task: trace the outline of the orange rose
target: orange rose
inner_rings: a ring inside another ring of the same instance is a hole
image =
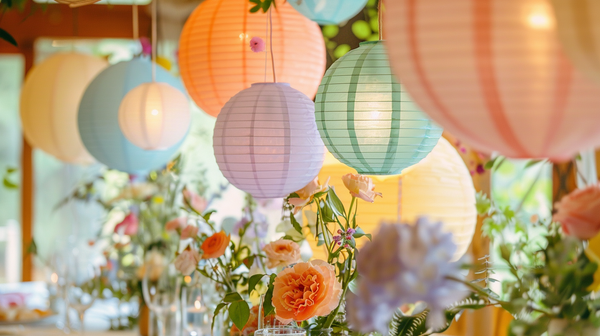
[[[299,245],[293,241],[281,239],[276,241],[275,241],[268,244],[262,249],[265,253],[268,259],[267,266],[269,268],[275,268],[279,266],[287,266],[291,264],[295,263],[301,260],[300,249]]]
[[[230,242],[230,236],[225,234],[225,232],[221,231],[209,237],[202,243],[201,248],[203,251],[202,259],[218,258],[223,255]]]
[[[341,284],[336,278],[335,267],[322,260],[314,260],[309,262],[299,263],[290,268],[287,268],[280,272],[274,282],[274,289],[272,302],[276,310],[277,319],[285,325],[293,320],[298,321],[304,321],[316,316],[326,316],[338,306],[342,290]]]
[[[382,194],[374,191],[375,185],[372,180],[372,179],[366,176],[358,174],[347,174],[342,177],[342,181],[353,197],[357,197],[363,200],[373,203],[376,196],[382,197]]]
[[[576,190],[565,197],[555,205],[557,211],[553,217],[554,221],[561,223],[564,233],[570,235],[582,240],[588,240],[596,236],[600,231],[600,184],[596,184],[583,189]]]

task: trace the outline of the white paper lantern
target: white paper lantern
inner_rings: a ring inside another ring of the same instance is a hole
[[[52,56],[34,67],[28,74],[22,87],[20,101],[20,113],[24,136],[31,145],[65,162],[77,164],[89,164],[95,161],[85,148],[80,137],[77,122],[78,106],[87,86],[108,64],[105,60],[89,55],[73,53],[60,53]]]
[[[168,148],[179,142],[187,133],[191,119],[188,100],[182,92],[166,83],[156,82],[142,84],[129,92],[122,101],[119,108],[119,125],[126,138],[137,146],[147,150],[159,150]]]
[[[292,88],[286,83],[254,83],[251,87],[240,92],[231,98],[225,105],[218,116],[214,130],[213,145],[218,165],[223,174],[233,185],[257,198],[275,198],[284,197],[291,193],[304,187],[317,176],[322,166],[324,157],[324,145],[317,130],[314,113],[314,104],[306,95]]]

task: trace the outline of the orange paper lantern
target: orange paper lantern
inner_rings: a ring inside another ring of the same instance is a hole
[[[268,42],[266,32],[267,15],[261,12],[252,13],[248,12],[254,5],[247,0],[207,0],[197,7],[187,21],[182,32],[179,45],[179,65],[182,78],[190,96],[200,108],[212,116],[216,116],[227,101],[237,93],[249,87],[253,83],[265,81],[265,58],[267,55],[266,79],[270,81],[272,76],[270,52],[252,52],[249,43],[253,37],[259,37]],[[316,93],[325,69],[326,62],[324,40],[318,25],[303,16],[287,3],[280,1],[272,12],[273,49],[277,81],[290,83],[291,87],[300,91],[312,99]]]
[[[575,70],[563,53],[558,42],[552,10],[548,0],[399,0],[388,2],[385,22],[388,52],[393,70],[412,98],[429,116],[446,130],[478,150],[488,153],[497,151],[506,156],[517,158],[549,158],[555,161],[569,160],[579,151],[600,145],[600,112],[600,88]]]

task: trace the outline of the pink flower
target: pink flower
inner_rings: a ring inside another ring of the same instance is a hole
[[[187,205],[189,206],[194,210],[199,213],[203,213],[207,206],[207,203],[206,199],[193,192],[186,188],[184,188],[182,194],[183,192],[184,199]]]
[[[373,203],[376,196],[382,197],[382,194],[374,191],[375,186],[373,183],[372,179],[366,176],[358,174],[347,174],[342,177],[342,181],[353,197],[357,197],[363,200]]]
[[[250,47],[253,52],[261,52],[265,51],[265,43],[263,39],[259,37],[253,37],[250,41]]]
[[[182,230],[180,239],[184,239],[193,238],[197,236],[199,229],[199,228],[193,225],[188,225]]]
[[[147,55],[151,55],[152,53],[152,44],[148,37],[142,37],[139,39],[142,49],[142,54]]]
[[[184,229],[187,225],[187,218],[185,217],[181,217],[174,219],[167,222],[165,226],[165,230],[170,231],[174,231],[178,229]]]
[[[320,185],[319,182],[318,177],[314,177],[316,178],[303,188],[295,192],[299,197],[297,198],[291,198],[287,200],[292,205],[294,205],[294,214],[296,214],[304,207],[312,202],[315,194],[323,191],[327,190],[328,186],[329,178],[324,185]]]
[[[600,231],[600,183],[583,189],[576,190],[565,197],[555,205],[557,211],[553,217],[554,221],[561,223],[564,233],[570,235],[582,240],[587,240],[596,236]]]
[[[188,246],[182,253],[178,255],[174,262],[174,267],[184,275],[189,275],[193,273],[201,259],[200,255],[198,251],[193,249]]]
[[[133,213],[130,213],[124,218],[122,222],[118,223],[115,227],[114,232],[120,234],[130,235],[134,235],[137,233],[138,227],[138,219],[136,215],[132,212]]]

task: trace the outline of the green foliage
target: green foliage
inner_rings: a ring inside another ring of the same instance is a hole
[[[8,189],[12,189],[13,190],[18,189],[19,185],[15,182],[13,182],[14,178],[14,177],[18,172],[17,168],[11,167],[7,167],[2,179],[3,181],[3,186]]]
[[[270,8],[272,5],[275,9],[276,7],[276,1],[274,0],[249,0],[250,2],[251,3],[255,5],[250,9],[250,13],[255,13],[262,9],[262,10],[265,14]]]
[[[366,21],[362,20],[356,20],[352,25],[352,31],[355,36],[360,39],[365,40],[370,36],[372,32],[371,27]]]
[[[5,30],[1,28],[0,29],[0,39],[5,41],[15,46],[16,47],[18,47],[17,41],[14,38],[14,37]]]
[[[341,44],[336,47],[333,53],[336,59],[339,58],[340,58],[350,51],[351,49],[351,47],[347,44]]]
[[[324,37],[328,38],[329,39],[334,38],[339,32],[339,27],[335,25],[327,25],[323,27],[322,30]]]
[[[247,322],[249,318],[250,314],[250,310],[249,306],[247,302],[242,300],[233,302],[229,306],[229,315],[235,325],[241,330],[243,329]]]

